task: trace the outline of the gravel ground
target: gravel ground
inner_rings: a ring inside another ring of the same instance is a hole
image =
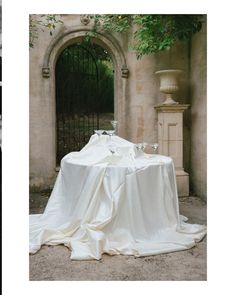
[[[207,240],[206,237],[193,248],[188,250],[138,258],[131,256],[111,256],[104,254],[100,261],[90,260],[92,261],[74,261],[70,260],[70,250],[64,246],[60,245],[56,246],[43,246],[35,255],[30,255],[29,264],[29,279],[33,281],[128,281],[203,281],[207,280]],[[196,197],[180,198],[180,212],[189,218],[190,223],[206,224],[206,203]],[[50,192],[36,193],[30,195],[30,214],[43,212],[49,196]]]

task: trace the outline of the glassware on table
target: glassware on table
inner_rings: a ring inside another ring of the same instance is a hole
[[[113,120],[111,121],[110,122],[115,132],[114,133],[116,132],[116,128],[118,123],[118,121]]]
[[[158,143],[155,143],[151,144],[151,146],[154,150],[155,153],[156,151],[159,146],[159,144]]]
[[[142,151],[144,152],[145,149],[148,145],[148,143],[144,142],[142,142]]]
[[[141,142],[143,143],[139,143],[135,145],[137,150],[140,151],[144,152],[144,149],[149,145],[145,142]]]
[[[135,145],[136,149],[139,151],[141,151],[142,147],[142,144],[140,143],[136,144]]]
[[[97,134],[99,137],[103,134],[104,130],[94,130],[95,134]]]
[[[108,134],[111,140],[111,136],[113,136],[115,132],[115,130],[107,130],[105,131],[107,135]]]

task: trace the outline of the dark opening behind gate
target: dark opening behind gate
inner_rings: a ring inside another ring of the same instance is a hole
[[[86,145],[90,137],[94,132],[95,129],[111,129],[110,120],[114,120],[114,91],[113,64],[106,50],[95,44],[84,42],[70,45],[61,53],[57,61],[56,68],[56,104],[57,126],[57,165],[59,165],[63,156],[72,151],[79,151]]]

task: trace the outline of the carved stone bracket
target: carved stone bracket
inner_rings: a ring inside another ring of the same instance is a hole
[[[50,68],[48,67],[43,67],[42,70],[42,76],[45,78],[49,78],[50,76]]]
[[[126,65],[123,65],[122,69],[121,70],[122,74],[122,78],[128,78],[129,75],[129,71]]]
[[[80,18],[81,23],[86,26],[87,25],[90,23],[90,16],[88,15],[82,15]]]

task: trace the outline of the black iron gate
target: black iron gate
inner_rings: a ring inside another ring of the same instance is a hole
[[[56,66],[56,103],[57,125],[57,164],[59,164],[63,156],[72,151],[76,151],[81,150],[88,141],[95,129],[99,129],[99,121],[100,107],[99,76],[96,58],[89,49],[78,43],[71,45],[64,50],[59,57]]]

